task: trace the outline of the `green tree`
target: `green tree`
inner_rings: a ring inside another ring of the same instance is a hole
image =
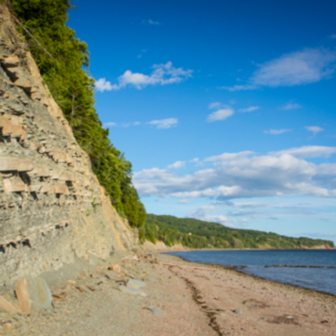
[[[146,212],[132,183],[132,167],[130,162],[125,159],[124,154],[115,148],[108,138],[110,132],[103,127],[95,108],[94,89],[95,81],[88,74],[89,60],[89,51],[86,43],[78,39],[74,31],[66,25],[69,11],[72,7],[70,0],[12,0],[11,10],[24,26],[28,29],[35,39],[18,26],[25,39],[34,58],[40,70],[43,79],[48,86],[53,97],[61,108],[73,131],[75,137],[80,146],[87,152],[91,160],[93,172],[97,175],[99,181],[105,188],[113,205],[121,215],[125,215],[132,227],[141,227],[145,221]],[[47,50],[51,57],[36,43],[35,38]]]

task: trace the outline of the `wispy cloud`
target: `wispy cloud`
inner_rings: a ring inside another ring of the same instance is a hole
[[[142,124],[139,122],[129,122],[127,123],[123,123],[122,122],[121,127],[125,127],[138,126]]]
[[[183,204],[189,204],[189,201],[184,199],[180,200],[179,199],[178,203]]]
[[[142,24],[149,25],[161,25],[161,24],[160,22],[149,19],[148,20],[144,20],[143,19]]]
[[[210,122],[218,121],[220,120],[224,120],[229,117],[233,115],[234,114],[234,110],[233,109],[228,107],[228,108],[221,109],[214,112],[208,115],[207,121]]]
[[[259,155],[251,152],[225,153],[205,159],[208,163],[207,168],[203,168],[191,173],[181,174],[164,169],[153,168],[134,173],[133,182],[141,196],[175,197],[179,199],[198,198],[207,198],[217,201],[225,201],[236,198],[254,198],[274,196],[299,196],[307,195],[319,197],[336,197],[336,163],[325,163],[317,164],[305,160],[304,158],[325,157],[336,153],[336,147],[307,146],[289,149],[264,155]]]
[[[185,166],[185,161],[176,161],[176,162],[168,166],[168,169],[177,169],[181,168]]]
[[[210,205],[211,206],[201,206],[197,208],[193,211],[187,214],[186,218],[196,218],[200,220],[211,222],[221,223],[227,226],[233,227],[233,224],[230,223],[228,218],[225,216],[217,214],[211,215],[207,213],[210,212],[214,212],[216,211],[215,207]]]
[[[292,131],[290,130],[292,129],[281,129],[277,130],[273,129],[268,130],[270,131],[264,131],[264,133],[272,134],[273,135],[277,135],[282,134],[288,132]]]
[[[112,127],[117,126],[117,123],[113,122],[106,122],[108,123],[104,123],[103,126],[106,127]]]
[[[134,87],[137,89],[141,89],[149,85],[166,85],[176,83],[178,83],[191,77],[193,70],[185,70],[182,68],[177,68],[173,67],[172,62],[168,62],[165,64],[159,64],[152,67],[154,69],[150,75],[146,75],[141,73],[134,73],[130,70],[125,71],[125,73],[118,78],[116,84],[112,84],[104,78],[102,78],[96,81],[96,89],[101,92],[108,91],[117,90],[128,87]]]
[[[159,129],[168,129],[172,127],[177,126],[178,122],[178,119],[176,118],[166,118],[168,119],[155,120],[148,122],[147,123],[147,124],[154,125]]]
[[[108,123],[104,123],[103,126],[108,127],[123,127],[138,126],[142,124],[139,122],[131,122],[118,124],[114,122],[106,122]]]
[[[289,103],[285,105],[282,109],[285,110],[289,110],[298,109],[302,107],[300,104],[294,103]]]
[[[305,128],[309,131],[313,133],[314,135],[314,136],[318,133],[323,131],[324,129],[318,126],[306,126]]]
[[[220,102],[212,102],[214,103],[210,103],[208,107],[209,109],[213,109],[218,108],[222,105]]]
[[[167,129],[175,126],[179,123],[177,118],[166,118],[168,119],[154,120],[147,122],[142,123],[138,121],[134,122],[126,122],[122,123],[108,122],[103,124],[103,126],[108,127],[125,127],[138,126],[147,124],[156,126],[157,129]]]
[[[336,52],[320,48],[318,49],[307,49],[289,54],[285,54],[278,58],[260,65],[245,85],[236,85],[232,87],[221,87],[230,91],[253,90],[262,87],[268,87],[291,86],[306,84],[317,82],[331,75],[335,69]]]
[[[237,111],[245,113],[247,112],[251,112],[259,109],[261,107],[257,106],[251,106],[251,107],[243,109],[240,109]]]
[[[299,158],[307,158],[326,157],[330,157],[331,155],[336,153],[336,147],[318,146],[302,146],[304,147],[293,148],[276,152],[273,154],[278,155],[288,154]]]

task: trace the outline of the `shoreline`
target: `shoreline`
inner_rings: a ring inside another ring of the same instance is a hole
[[[302,336],[327,334],[336,336],[336,296],[332,294],[282,283],[258,277],[221,265],[190,262],[179,256],[166,254],[168,260],[174,261],[179,266],[191,267],[179,272],[183,274],[181,278],[193,283],[195,288],[201,293],[202,299],[201,304],[205,303],[206,307],[214,306],[213,311],[218,308],[218,302],[216,296],[222,295],[221,302],[221,307],[227,307],[231,305],[230,313],[218,318],[218,326],[223,330],[228,330],[227,324],[229,324],[233,335],[283,335]],[[236,308],[241,308],[243,316],[235,314]],[[243,319],[245,324],[242,331],[240,327]],[[246,302],[253,302],[250,307],[245,305]],[[231,335],[231,333],[221,333],[217,335]],[[221,292],[213,288],[222,287]],[[215,270],[209,273],[208,269]],[[330,313],[333,318],[327,317]],[[255,331],[255,326],[260,331]],[[201,281],[197,278],[206,279]]]
[[[221,268],[225,270],[235,272],[240,275],[248,277],[268,283],[277,284],[283,286],[287,286],[290,288],[300,289],[304,291],[310,292],[314,292],[320,294],[330,296],[336,299],[336,294],[334,294],[318,290],[300,286],[298,285],[289,284],[282,282],[268,279],[254,275],[248,274],[236,268],[242,267],[240,266],[234,266],[224,265],[212,263],[204,263],[192,262],[187,260],[180,256],[176,256],[174,255],[173,257],[177,258],[186,263],[188,263],[195,266],[200,265],[207,267],[209,266],[215,268]],[[162,252],[165,254],[167,253]]]

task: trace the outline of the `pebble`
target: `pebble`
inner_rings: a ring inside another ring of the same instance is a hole
[[[152,282],[157,283],[157,280],[156,279],[152,277],[148,277],[148,281]]]
[[[147,308],[151,311],[152,311],[153,314],[157,316],[162,316],[163,314],[164,313],[154,308]]]
[[[147,296],[147,294],[142,291],[138,289],[124,286],[119,286],[119,290],[125,293],[136,295],[145,296]]]
[[[233,313],[238,314],[242,314],[242,311],[239,309],[237,309],[233,311],[235,312]]]
[[[131,288],[139,289],[144,287],[147,285],[142,281],[134,279],[130,279],[127,284],[127,287],[133,287]]]

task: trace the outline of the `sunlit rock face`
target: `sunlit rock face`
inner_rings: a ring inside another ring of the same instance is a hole
[[[0,183],[0,285],[12,283],[24,275],[36,275],[44,271],[60,268],[65,263],[71,263],[78,257],[86,258],[90,255],[106,258],[117,251],[130,249],[136,241],[136,237],[125,220],[120,219],[92,171],[90,161],[86,153],[78,145],[67,122],[58,106],[52,98],[48,89],[44,84],[34,61],[25,46],[19,38],[6,6],[0,4]]]

